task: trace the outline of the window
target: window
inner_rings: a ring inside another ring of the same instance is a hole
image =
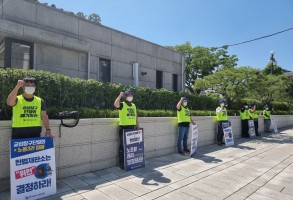
[[[156,88],[159,89],[163,87],[163,72],[158,70],[156,72]]]
[[[3,46],[4,50],[0,50],[1,53],[1,51],[5,52],[3,61],[4,63],[4,67],[9,67],[23,69],[32,69],[33,67],[33,43],[25,41],[9,38],[5,38],[5,40],[2,44],[0,48],[1,49],[3,44]],[[0,52],[0,63],[2,60],[2,55]]]
[[[111,60],[100,58],[99,61],[99,80],[103,82],[111,82]]]
[[[178,75],[177,74],[173,74],[173,76],[172,80],[173,84],[172,83],[173,87],[173,91],[178,91]]]

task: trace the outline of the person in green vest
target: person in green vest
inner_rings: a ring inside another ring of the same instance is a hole
[[[265,105],[264,108],[263,112],[264,122],[264,132],[266,132],[270,133],[271,131],[270,132],[271,120],[271,111],[269,109],[268,105]]]
[[[41,136],[42,129],[42,125],[44,125],[46,130],[45,132],[45,136],[53,136],[49,125],[49,121],[44,100],[39,97],[34,95],[37,83],[35,78],[31,77],[27,77],[22,80],[18,80],[17,84],[9,95],[7,99],[7,105],[12,107],[12,139],[33,138]],[[22,95],[17,95],[21,87],[24,91]]]
[[[131,90],[126,90],[125,92],[121,92],[117,98],[114,103],[114,107],[118,109],[119,111],[119,160],[119,164],[120,168],[124,170],[124,152],[123,135],[123,131],[126,129],[135,129],[139,130],[139,126],[137,114],[136,106],[133,102],[132,103],[134,94]],[[121,101],[122,97],[124,97],[124,101]]]
[[[249,130],[248,121],[250,118],[248,111],[248,105],[246,102],[241,109],[240,113],[241,123],[241,133],[242,137],[247,138],[249,138],[249,134],[248,132]]]
[[[254,121],[254,125],[256,136],[260,136],[258,129],[258,114],[256,110],[256,105],[254,104],[250,104],[249,114],[250,118]]]
[[[195,124],[191,117],[190,111],[187,106],[188,102],[187,98],[182,96],[176,107],[177,111],[178,125],[178,129],[179,129],[177,145],[178,152],[180,155],[184,155],[184,152],[190,152],[190,151],[187,146],[187,142],[189,133],[189,128],[190,122],[193,124]],[[182,147],[182,140],[183,142],[183,150]]]
[[[223,123],[227,123],[228,121],[227,108],[226,110],[225,104],[225,100],[220,100],[218,101],[219,105],[216,109],[216,117],[218,122],[217,131],[217,143],[220,147],[221,146],[226,143],[223,142],[224,131],[223,133]]]

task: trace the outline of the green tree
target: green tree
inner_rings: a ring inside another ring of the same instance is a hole
[[[101,23],[101,19],[99,15],[95,13],[94,13],[90,15],[89,14],[88,19],[89,21],[100,24]]]
[[[251,77],[248,87],[249,87],[249,94],[248,94],[251,98],[256,99],[260,101],[264,104],[269,104],[273,101],[277,100],[280,101],[284,101],[284,97],[285,99],[287,94],[286,91],[286,84],[285,86],[286,81],[286,77],[282,75],[277,75],[279,76],[273,75],[267,75],[263,73],[257,73],[257,74]]]
[[[228,104],[228,108],[236,108],[239,101],[247,96],[248,90],[248,84],[250,80],[259,70],[248,67],[230,68],[224,68],[214,73],[196,81],[195,84],[196,89],[203,91],[215,93],[226,99]]]
[[[263,73],[267,75],[269,75],[273,73],[273,76],[274,75],[281,75],[285,72],[284,71],[281,67],[277,65],[273,65],[273,72],[272,71],[272,64],[266,64],[268,65],[264,68]]]
[[[186,76],[186,86],[188,90],[192,93],[199,93],[199,90],[196,91],[194,87],[195,81],[211,74],[215,71],[219,70],[223,68],[231,68],[235,67],[238,60],[235,55],[229,56],[227,50],[227,46],[220,48],[209,48],[200,46],[192,47],[190,42],[186,42],[185,44],[172,47],[168,47],[174,50],[184,53],[185,56],[186,66],[185,72]]]
[[[82,18],[86,19],[87,15],[86,15],[82,12],[78,12],[76,15]]]

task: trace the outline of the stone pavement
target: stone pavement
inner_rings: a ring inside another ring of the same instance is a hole
[[[181,156],[177,154],[173,154],[147,160],[145,168],[127,172],[122,171],[116,167],[57,180],[58,188],[57,195],[44,199],[61,199],[72,200],[93,199],[104,200],[119,199],[123,200],[134,199],[140,200],[149,199],[168,200],[217,199],[222,199],[237,200],[246,199],[250,200],[257,199],[280,199],[284,200],[293,198],[293,128],[282,131],[278,134],[264,135],[263,137],[254,139],[237,139],[235,147],[222,147],[215,145],[211,145],[199,148],[195,157]],[[10,199],[9,192],[0,193],[0,199]]]

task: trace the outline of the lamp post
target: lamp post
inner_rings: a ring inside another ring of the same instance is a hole
[[[274,57],[275,52],[273,51],[270,52],[271,55],[269,60],[269,64],[271,64],[271,73],[273,76],[273,69],[274,65],[278,64],[277,63]]]

